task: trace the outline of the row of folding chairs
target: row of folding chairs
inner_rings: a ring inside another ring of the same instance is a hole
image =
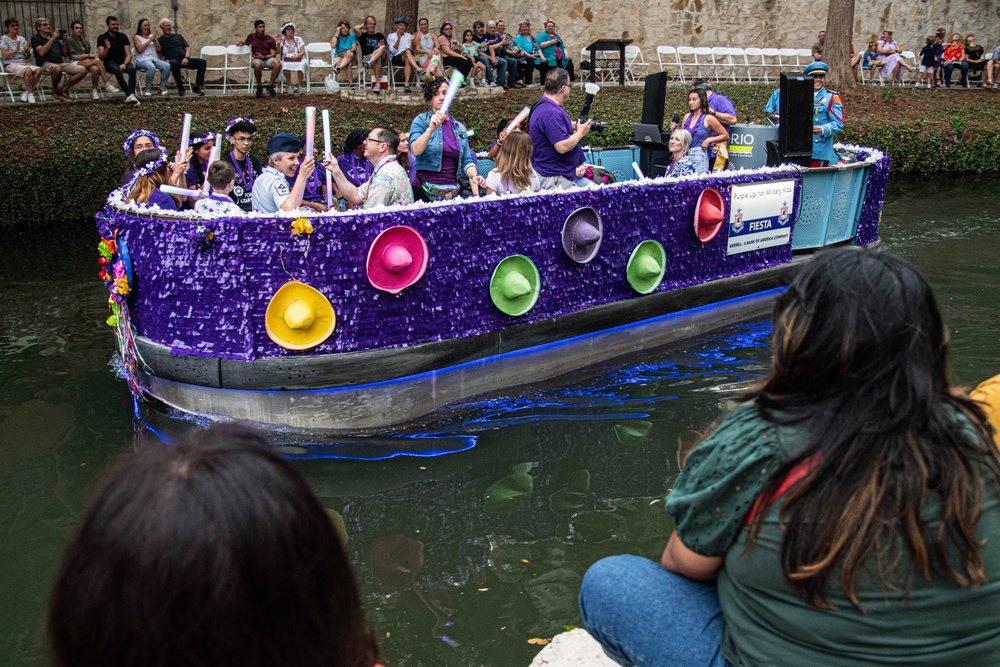
[[[619,79],[619,64],[620,52],[616,50],[598,50],[595,55],[596,63],[591,63],[591,51],[585,47],[581,51],[580,63],[588,62],[588,67],[595,68],[595,81],[617,83]],[[641,48],[636,45],[625,45],[625,84],[640,84],[648,72],[648,65],[644,58]],[[589,80],[589,75],[585,75],[581,72],[578,80],[581,87]]]

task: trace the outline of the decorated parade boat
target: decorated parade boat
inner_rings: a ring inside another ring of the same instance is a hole
[[[188,413],[321,433],[373,429],[409,421],[449,403],[497,388],[554,377],[573,369],[699,331],[762,308],[807,255],[828,245],[876,243],[890,159],[875,149],[838,145],[849,163],[812,170],[790,165],[677,178],[635,179],[619,170],[617,183],[592,188],[414,204],[345,212],[206,216],[134,206],[115,191],[96,220],[102,236],[100,275],[110,290],[109,319],[117,338],[123,373],[133,392]],[[589,156],[610,163],[613,151]],[[492,166],[481,158],[480,173]]]

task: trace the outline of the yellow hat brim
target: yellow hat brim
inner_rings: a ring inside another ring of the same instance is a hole
[[[286,349],[299,350],[309,349],[322,343],[332,335],[336,325],[336,317],[332,304],[323,294],[314,288],[299,281],[290,281],[277,290],[268,305],[265,315],[265,327],[268,335],[274,343]],[[304,329],[293,329],[285,323],[284,312],[290,303],[297,300],[302,301],[309,305],[315,315],[312,325]]]

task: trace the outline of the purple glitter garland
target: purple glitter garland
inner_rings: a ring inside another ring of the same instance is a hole
[[[467,204],[310,218],[315,231],[306,239],[291,236],[291,219],[222,218],[212,221],[214,236],[210,249],[195,253],[191,240],[198,221],[179,219],[156,219],[108,209],[111,222],[129,242],[135,274],[134,319],[140,334],[170,347],[175,354],[247,360],[304,353],[278,348],[264,332],[264,312],[273,293],[292,277],[312,285],[328,296],[337,312],[337,329],[329,340],[305,354],[318,354],[393,347],[474,335],[573,312],[589,306],[637,296],[626,281],[625,267],[631,251],[642,239],[658,239],[668,251],[667,274],[658,290],[667,290],[783,264],[792,259],[789,245],[726,256],[728,224],[715,240],[703,245],[693,232],[694,207],[700,192],[709,185],[721,191],[729,207],[730,185],[791,178],[796,180],[795,211],[801,196],[801,177],[793,173],[734,172],[723,181],[711,179],[581,191],[549,196],[473,201]],[[430,249],[430,263],[425,278],[396,296],[375,291],[367,281],[364,263],[370,243],[385,227],[408,224],[424,234]],[[522,318],[507,317],[493,306],[487,289],[493,269],[502,258],[515,253],[528,254],[540,269],[543,291],[534,309]],[[559,233],[567,214],[582,206],[594,206],[603,217],[605,235],[599,256],[586,266],[573,263],[562,251]]]

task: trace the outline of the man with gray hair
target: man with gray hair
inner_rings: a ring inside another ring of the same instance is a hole
[[[306,185],[315,170],[315,160],[313,156],[306,155],[299,169],[299,155],[302,145],[297,137],[289,133],[279,133],[272,137],[267,146],[268,161],[260,176],[254,182],[252,192],[252,210],[267,213],[275,213],[279,211],[293,211],[301,206]],[[294,183],[290,189],[286,177],[294,177]]]
[[[533,146],[531,158],[532,165],[541,178],[542,189],[564,189],[574,186],[583,175],[585,157],[579,142],[590,132],[592,121],[574,122],[563,107],[569,98],[571,90],[568,70],[555,66],[547,72],[544,83],[544,95],[534,107],[529,118],[529,134]]]
[[[196,70],[196,82],[192,89],[195,95],[204,96],[203,88],[207,62],[203,59],[190,57],[190,46],[180,34],[173,32],[171,20],[164,18],[160,21],[159,26],[163,34],[156,40],[160,46],[160,57],[169,63],[174,80],[178,87],[178,96],[184,96],[185,92],[180,69]]]
[[[35,55],[36,65],[51,76],[53,97],[61,101],[70,101],[69,89],[84,78],[88,72],[85,68],[65,61],[63,57],[69,55],[66,29],[52,30],[50,21],[46,18],[39,18],[34,22],[36,34],[32,36],[30,43]],[[69,76],[65,84],[61,86],[63,73]]]

